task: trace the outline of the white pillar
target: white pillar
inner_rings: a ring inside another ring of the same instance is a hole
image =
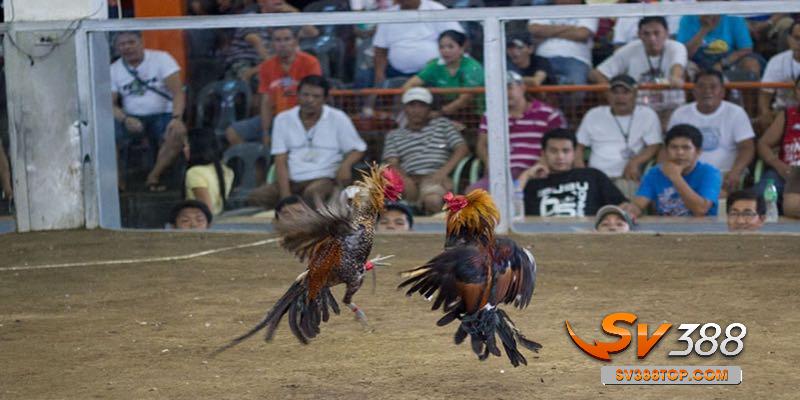
[[[9,31],[4,40],[10,141],[10,151],[15,189],[16,218],[18,231],[23,231],[79,228],[87,226],[85,210],[83,172],[85,168],[82,142],[86,140],[81,123],[77,84],[77,67],[75,39],[63,30],[65,24],[44,25],[42,29],[21,31],[14,28],[17,22],[63,21],[84,18],[107,18],[107,0],[75,0],[63,1],[41,0],[5,0],[4,12]]]

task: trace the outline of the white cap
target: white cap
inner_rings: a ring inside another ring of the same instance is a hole
[[[406,104],[412,101],[420,101],[430,105],[433,101],[433,97],[430,91],[425,88],[421,87],[413,87],[405,92],[402,97],[402,103]]]

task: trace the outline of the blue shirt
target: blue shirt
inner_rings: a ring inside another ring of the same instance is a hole
[[[716,27],[704,37],[702,45],[691,58],[702,67],[708,68],[732,52],[740,49],[753,48],[753,44],[745,18],[737,16],[722,15]],[[699,32],[701,26],[699,16],[685,16],[681,18],[677,38],[679,42],[686,44]]]
[[[691,212],[686,206],[673,184],[663,173],[659,165],[652,168],[646,173],[635,196],[645,197],[654,203],[658,214],[664,216],[692,216]],[[712,165],[698,161],[694,169],[687,175],[682,176],[688,184],[698,195],[712,202],[712,206],[706,215],[717,215],[718,198],[720,193],[722,181],[720,171]]]

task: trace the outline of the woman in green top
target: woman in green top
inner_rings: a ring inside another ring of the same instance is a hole
[[[484,70],[480,63],[464,52],[467,39],[466,34],[453,30],[447,30],[439,35],[439,44],[440,58],[432,60],[416,75],[409,79],[403,86],[404,91],[416,86],[437,87],[478,87],[484,85]],[[441,108],[441,114],[448,115],[469,113],[479,114],[483,108],[483,97],[464,93],[462,94],[452,94],[443,96],[445,103]],[[468,110],[474,101],[477,109]]]

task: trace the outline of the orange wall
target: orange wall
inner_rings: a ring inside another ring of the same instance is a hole
[[[183,32],[179,30],[170,30],[168,31],[143,31],[143,38],[145,47],[151,49],[157,49],[169,52],[176,60],[181,67],[181,78],[185,83],[186,75],[187,57]],[[134,7],[135,17],[139,18],[144,17],[156,17],[179,16],[185,15],[185,1],[143,0],[134,0]]]

